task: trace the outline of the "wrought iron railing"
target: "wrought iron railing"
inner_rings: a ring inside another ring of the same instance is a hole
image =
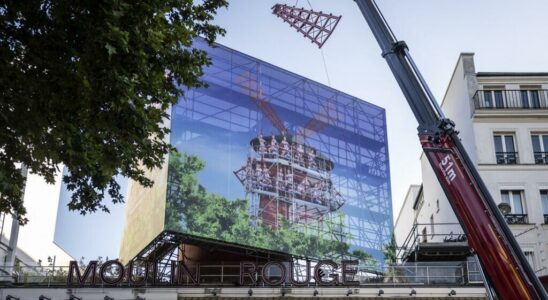
[[[548,109],[548,90],[478,90],[474,96],[475,109]]]
[[[548,152],[534,152],[534,158],[535,164],[548,164]]]
[[[519,162],[519,157],[518,152],[496,152],[496,163],[499,164],[504,164],[509,165],[518,164]]]
[[[504,216],[508,224],[528,224],[528,215],[526,214],[508,214]]]
[[[409,263],[388,267],[384,273],[375,277],[370,277],[368,283],[378,283],[399,285],[408,284],[435,285],[446,285],[451,284],[460,285],[481,284],[483,281],[483,276],[479,270],[479,264],[474,260],[469,261],[455,262],[427,262]]]
[[[398,248],[396,255],[398,262],[404,262],[411,258],[411,255],[417,255],[421,244],[428,243],[447,243],[468,242],[459,223],[415,223],[405,239]],[[426,234],[422,232],[425,227],[427,230]]]

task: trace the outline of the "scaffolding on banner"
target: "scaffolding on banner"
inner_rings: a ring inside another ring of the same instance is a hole
[[[346,202],[333,185],[330,173],[334,166],[333,162],[321,155],[312,147],[293,141],[293,137],[284,135],[264,137],[260,135],[251,141],[251,152],[245,165],[233,173],[244,186],[246,191],[251,197],[251,205],[250,214],[255,225],[258,220],[274,228],[279,228],[284,221],[294,224],[306,225],[312,222],[323,222],[326,215],[336,211]]]

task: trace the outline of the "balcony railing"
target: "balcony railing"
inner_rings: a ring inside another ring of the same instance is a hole
[[[518,152],[496,152],[496,163],[499,164],[504,164],[509,165],[518,164],[519,162]]]
[[[397,251],[396,255],[399,262],[403,262],[408,260],[412,254],[417,255],[419,251],[417,251],[421,244],[428,243],[455,243],[460,242],[465,243],[467,240],[459,223],[414,223],[407,236]],[[422,231],[427,227],[427,232]]]
[[[528,215],[526,214],[508,214],[504,216],[508,224],[528,224]]]
[[[548,224],[548,214],[544,214],[544,224]]]
[[[548,164],[548,152],[534,152],[534,156],[535,164]]]
[[[548,109],[548,90],[478,90],[474,96],[475,108],[478,109]]]

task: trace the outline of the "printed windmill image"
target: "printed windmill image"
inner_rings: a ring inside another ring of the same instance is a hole
[[[273,14],[274,14],[299,32],[305,37],[309,39],[320,48],[321,48],[333,33],[341,18],[341,16],[335,16],[332,14],[328,14],[321,11],[317,12],[312,10],[290,6],[283,4],[277,4],[272,7]]]
[[[313,147],[306,144],[306,138],[320,131],[325,127],[337,121],[338,113],[334,104],[330,101],[326,101],[319,111],[308,120],[301,129],[292,134],[289,130],[285,128],[283,122],[268,102],[258,84],[251,74],[247,72],[242,76],[238,77],[235,82],[279,132],[266,136],[261,133],[249,142],[252,150],[245,165],[233,173],[244,187],[247,194],[251,196],[250,214],[255,221],[259,220],[275,229],[279,227],[282,219],[292,224],[305,224],[315,220],[321,222],[326,215],[339,209],[346,202],[335,188],[331,179],[331,173],[335,164]]]

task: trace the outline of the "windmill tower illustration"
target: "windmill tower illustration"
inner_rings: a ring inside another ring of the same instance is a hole
[[[292,133],[285,127],[284,123],[264,95],[255,75],[246,72],[236,78],[234,82],[242,91],[258,108],[261,113],[268,119],[278,132],[267,135],[260,133],[250,141],[251,151],[244,166],[233,172],[242,184],[247,194],[251,196],[250,215],[255,224],[259,221],[270,226],[274,229],[278,228],[283,220],[293,224],[305,224],[315,221],[323,221],[326,215],[339,209],[346,202],[335,188],[331,178],[331,173],[334,167],[333,161],[323,155],[316,149],[306,143],[306,139],[337,121],[339,116],[332,98],[326,101],[322,107],[296,132]]]

